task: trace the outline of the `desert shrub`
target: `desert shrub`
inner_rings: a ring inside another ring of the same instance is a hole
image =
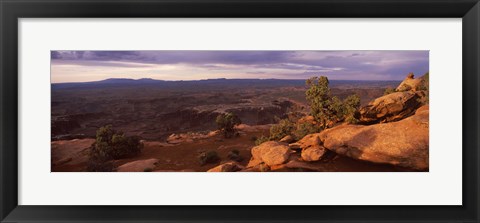
[[[145,167],[144,172],[151,172],[154,170],[151,168],[146,168]]]
[[[349,122],[355,122],[355,114],[358,110],[360,103],[360,98],[356,95],[351,95],[342,101],[336,97],[332,97],[330,91],[328,78],[324,76],[310,78],[305,82],[308,88],[306,92],[306,97],[311,109],[310,113],[319,124],[322,129],[325,129],[330,127],[337,122],[345,120]]]
[[[360,106],[360,98],[358,95],[354,94],[349,96],[345,99],[344,98],[342,109],[343,113],[341,114],[345,120],[345,122],[347,122],[353,124],[354,124],[358,122],[358,119],[355,117],[358,110]]]
[[[243,161],[243,157],[240,156],[240,154],[239,150],[233,149],[235,150],[230,151],[227,155],[227,157],[231,160],[239,162]]]
[[[262,134],[262,136],[258,138],[255,142],[255,145],[259,145],[270,140],[269,137],[263,136]]]
[[[217,116],[216,121],[217,126],[219,130],[223,133],[225,138],[229,138],[236,135],[236,131],[234,127],[237,125],[241,124],[241,120],[235,114],[231,113],[225,113]]]
[[[385,90],[383,95],[387,95],[393,93],[394,93],[397,91],[393,88],[389,87],[388,86]]]
[[[114,130],[111,125],[107,125],[97,130],[95,146],[94,147],[94,152],[102,155],[107,158],[116,159],[129,157],[134,156],[140,153],[143,146],[138,136],[125,136],[123,132]]]
[[[306,123],[301,123],[297,124],[296,128],[292,135],[293,135],[296,140],[299,140],[306,136],[306,135],[314,133],[317,133],[321,131],[321,129],[319,126],[312,123],[304,122]]]
[[[306,98],[310,105],[311,114],[320,125],[324,128],[326,128],[328,123],[330,119],[332,119],[334,114],[330,108],[331,103],[332,103],[330,90],[329,86],[329,82],[328,78],[324,76],[317,77],[313,77],[307,80],[306,84],[308,88],[306,92]]]
[[[279,140],[286,136],[291,134],[295,128],[295,127],[294,123],[287,119],[281,119],[278,124],[273,125],[270,129],[270,135],[269,140]]]
[[[117,159],[135,156],[138,155],[143,147],[143,145],[140,141],[140,138],[136,136],[125,136],[121,131],[117,131],[113,129],[111,125],[107,125],[98,129],[96,135],[96,140],[94,144],[90,147],[89,154],[89,158],[87,170],[92,171],[101,171],[99,172],[112,171],[113,169],[113,164],[112,160]]]
[[[206,152],[202,152],[198,157],[199,160],[201,165],[204,165],[208,163],[215,163],[219,161],[220,159],[216,151],[208,151]]]

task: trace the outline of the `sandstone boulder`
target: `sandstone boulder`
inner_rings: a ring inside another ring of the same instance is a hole
[[[143,172],[147,170],[152,171],[155,167],[156,163],[160,160],[153,158],[151,159],[139,160],[127,163],[120,166],[117,169],[118,172]]]
[[[302,159],[309,162],[316,161],[320,160],[324,155],[326,151],[324,147],[322,146],[317,146],[315,147],[309,147],[305,149],[302,150],[301,155]]]
[[[317,133],[313,133],[315,134],[311,134],[307,135],[296,143],[289,144],[290,148],[293,149],[302,149],[301,156],[304,161],[317,161],[321,159],[325,154],[326,150],[322,145],[322,143],[319,136],[321,134]]]
[[[360,125],[343,125],[328,129],[319,134],[325,148],[334,152],[356,159],[379,163],[384,163],[406,167],[421,170],[426,170],[429,166],[429,112],[428,107],[422,107],[416,114],[400,121],[396,122],[377,124],[368,126]]]
[[[415,114],[419,114],[425,111],[428,112],[429,110],[429,105],[425,105],[423,106],[422,106],[415,111]]]
[[[289,157],[292,152],[288,146],[288,144],[274,141],[268,141],[256,146],[251,149],[252,158],[249,163],[248,167],[258,166],[257,165],[263,162],[269,166],[278,165],[283,163],[287,161]]]
[[[294,141],[294,138],[290,135],[288,135],[286,136],[279,140],[281,141],[279,142],[290,143]]]
[[[213,168],[208,170],[207,172],[234,172],[239,171],[245,168],[245,167],[235,162],[229,162],[222,164]]]
[[[382,123],[387,122],[397,121],[405,118],[414,114],[416,109],[421,106],[420,98],[425,97],[425,92],[421,91],[414,92],[408,91],[403,92],[397,92],[386,95],[378,98],[369,103],[368,105],[360,109],[360,122],[364,124]]]
[[[407,76],[400,84],[396,89],[396,91],[415,91],[422,90],[423,85],[424,87],[425,80],[423,76],[415,79],[413,73],[409,73]]]

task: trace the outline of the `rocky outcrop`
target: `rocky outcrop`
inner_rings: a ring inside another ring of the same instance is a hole
[[[302,149],[301,156],[303,160],[308,162],[317,161],[321,159],[324,155],[326,151],[324,147],[323,146],[320,146],[316,147],[310,147],[303,150]]]
[[[222,164],[213,168],[208,170],[207,172],[234,172],[239,171],[245,168],[245,167],[235,162],[229,162]]]
[[[403,91],[414,91],[423,90],[422,88],[424,87],[425,81],[424,77],[423,76],[415,79],[413,73],[409,73],[406,78],[402,81],[396,89],[396,91],[402,92]]]
[[[75,139],[71,140],[51,141],[51,167],[53,172],[60,170],[64,170],[61,168],[68,166],[73,167],[76,172],[84,171],[82,168],[88,160],[88,156],[91,145],[95,142],[95,139]]]
[[[420,98],[425,97],[425,92],[421,91],[414,92],[408,91],[403,92],[397,92],[386,95],[376,99],[371,102],[366,106],[360,109],[360,122],[364,124],[369,124],[389,122],[396,121],[403,119],[409,116],[414,114],[416,109],[421,106]]]
[[[289,144],[289,147],[292,149],[304,149],[310,147],[314,147],[320,145],[321,143],[319,136],[319,133],[315,133],[313,134],[309,134],[300,140],[294,143]]]
[[[301,156],[304,161],[317,161],[321,159],[325,154],[326,150],[322,145],[321,141],[319,137],[319,133],[315,133],[317,134],[310,134],[306,136],[297,142],[295,143],[289,144],[289,147],[294,150],[301,149]]]
[[[360,125],[342,125],[324,131],[320,133],[320,138],[325,148],[334,152],[340,154],[356,159],[379,163],[384,163],[406,167],[421,170],[426,170],[429,166],[429,113],[428,106],[417,109],[419,110],[412,116],[397,122],[378,124],[368,126]]]
[[[394,92],[372,100],[369,104],[361,108],[359,112],[360,114],[360,119],[361,124],[371,124],[389,122],[401,120],[414,114],[416,109],[423,105],[425,101],[428,101],[428,92],[426,91],[428,88],[428,82],[424,76],[415,79],[413,73],[409,73],[406,77],[395,90]]]
[[[251,149],[252,158],[247,166],[250,167],[256,166],[259,164],[264,163],[269,166],[278,165],[286,162],[292,152],[287,144],[273,141],[268,141],[256,146]]]
[[[167,143],[170,144],[177,144],[187,142],[192,142],[197,140],[209,138],[215,136],[219,134],[219,131],[211,131],[205,134],[201,133],[187,133],[175,134],[171,134],[166,140]]]
[[[153,158],[151,159],[139,160],[127,163],[122,165],[117,168],[117,172],[137,172],[152,171],[155,167],[156,163],[160,160]]]
[[[281,139],[280,138],[280,142],[286,143],[290,143],[294,141],[294,138],[290,135],[288,135],[286,136]]]
[[[316,165],[312,165],[315,163],[303,162],[298,160],[292,159],[290,160],[284,164],[278,165],[271,167],[271,171],[283,171],[288,172],[296,170],[309,171],[315,171],[319,172],[320,171],[324,171],[324,169],[320,166]]]

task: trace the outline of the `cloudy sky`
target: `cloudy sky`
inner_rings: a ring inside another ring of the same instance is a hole
[[[326,76],[333,80],[402,80],[410,71],[419,76],[429,71],[429,51],[51,51],[51,75],[53,83],[95,81],[110,78],[150,78],[162,80],[193,80],[217,78],[251,78],[304,79],[314,76]]]

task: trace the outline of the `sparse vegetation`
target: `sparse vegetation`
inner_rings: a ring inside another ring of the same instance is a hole
[[[225,138],[230,138],[236,135],[236,131],[235,126],[241,124],[241,120],[238,117],[238,116],[232,113],[225,113],[217,116],[216,121],[217,126],[218,128],[223,134]]]
[[[393,93],[394,93],[397,91],[393,88],[389,87],[388,86],[385,90],[383,95],[387,95]]]
[[[151,172],[154,170],[151,168],[146,168],[145,167],[144,172]]]
[[[89,156],[88,167],[88,171],[93,171],[104,172],[113,171],[114,168],[112,160],[117,159],[131,157],[137,155],[141,152],[143,145],[140,141],[139,137],[135,136],[125,136],[123,132],[119,131],[113,129],[111,125],[107,125],[98,129],[96,135],[96,140],[94,144],[90,147]]]
[[[321,131],[321,128],[317,124],[309,122],[300,122],[297,120],[283,119],[277,124],[272,126],[270,130],[270,136],[266,139],[270,140],[274,140],[278,141],[288,135],[292,136],[295,140],[299,140],[308,134],[317,133]]]
[[[340,113],[340,117],[341,115],[345,120],[345,122],[352,124],[358,123],[358,119],[356,117],[356,113],[357,113],[360,106],[360,98],[358,95],[354,94],[349,96],[343,101],[342,108],[342,113]]]
[[[318,77],[313,77],[307,80],[306,83],[308,89],[306,92],[306,98],[310,105],[312,115],[315,119],[324,129],[328,126],[328,121],[333,118],[333,113],[330,108],[332,102],[331,95],[328,78],[324,76]]]
[[[309,89],[306,92],[306,98],[310,105],[311,109],[311,114],[323,130],[324,129],[331,127],[336,123],[344,120],[350,123],[354,123],[358,120],[355,117],[355,113],[357,112],[360,105],[360,99],[358,95],[351,95],[342,101],[337,97],[332,97],[330,91],[328,78],[324,76],[312,77],[305,82]]]
[[[291,134],[294,131],[295,127],[294,123],[287,119],[281,119],[278,124],[274,125],[270,128],[270,135],[269,140],[279,140],[286,136]]]
[[[240,155],[240,151],[236,149],[235,149],[231,151],[227,154],[227,157],[231,160],[239,162],[243,161],[243,157]]]
[[[202,152],[198,157],[199,161],[202,166],[209,163],[215,163],[219,161],[220,161],[220,157],[218,155],[216,151],[214,151],[210,150],[212,151]]]
[[[319,126],[312,123],[306,122],[305,123],[301,123],[297,124],[295,131],[293,133],[294,138],[297,140],[299,140],[309,134],[321,132],[319,131],[321,130]]]
[[[269,141],[269,137],[267,137],[263,135],[262,136],[256,139],[255,144],[255,145],[259,145],[265,142]]]

